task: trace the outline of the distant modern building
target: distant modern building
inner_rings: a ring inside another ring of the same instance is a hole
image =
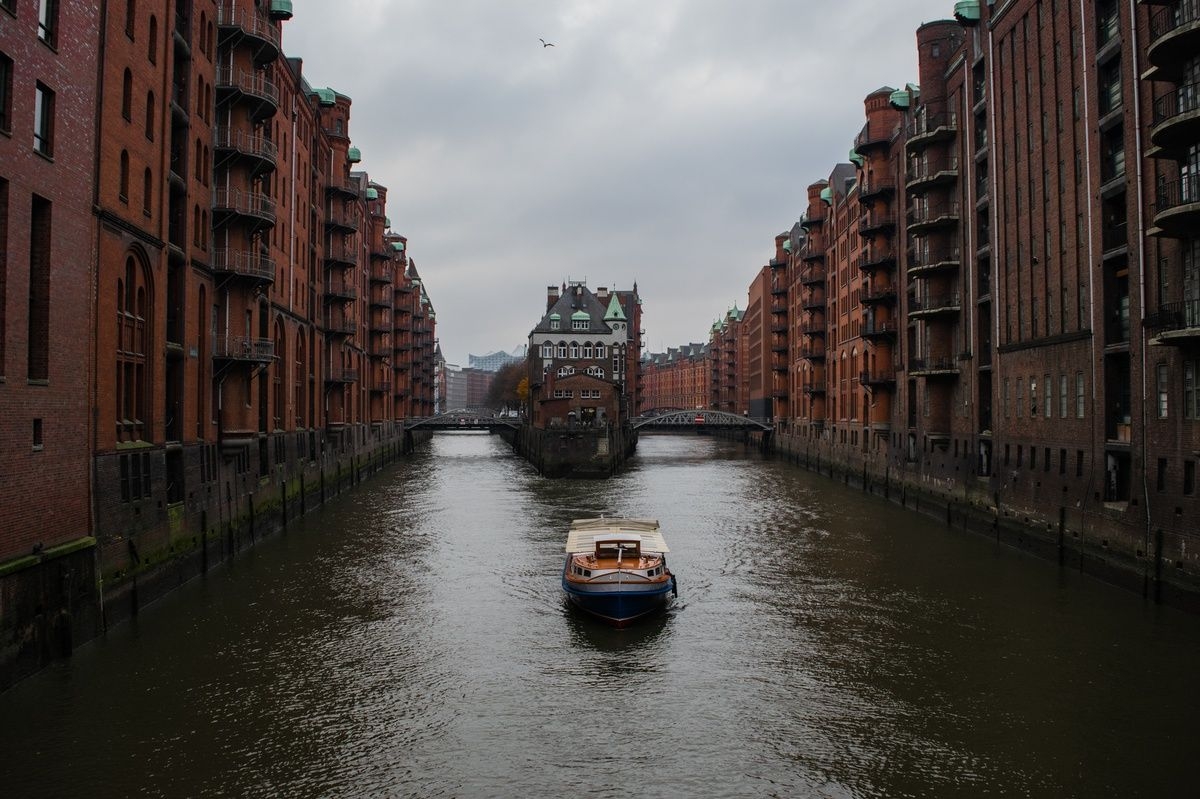
[[[468,408],[479,408],[486,405],[487,396],[494,378],[494,372],[473,368],[464,368],[457,365],[447,364],[444,372],[446,389],[445,394],[445,410],[452,410]]]
[[[487,355],[479,356],[469,353],[468,358],[469,368],[489,372],[496,372],[505,365],[523,362],[526,356],[526,346],[519,346],[510,353],[502,351],[497,351]]]

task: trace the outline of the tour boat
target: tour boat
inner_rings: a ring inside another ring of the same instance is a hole
[[[565,550],[566,554],[562,577],[562,585],[569,601],[580,609],[619,627],[625,626],[664,607],[671,596],[677,596],[676,579],[666,565],[667,547],[656,520],[627,518],[574,519],[569,530]]]

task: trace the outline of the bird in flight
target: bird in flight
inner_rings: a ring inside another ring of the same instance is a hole
[[[539,40],[542,44],[544,48],[547,47],[551,47],[556,46],[552,43],[548,43],[543,39],[539,38]]]

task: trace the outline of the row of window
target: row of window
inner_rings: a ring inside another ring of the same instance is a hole
[[[581,345],[577,342],[566,343],[561,341],[556,345],[550,342],[546,342],[541,345],[541,355],[544,359],[552,357],[578,359],[600,359],[606,357],[607,348],[604,344],[587,342]],[[612,346],[612,355],[616,357],[619,353],[618,347]]]
[[[53,139],[55,92],[38,80],[35,84],[34,105],[33,145],[35,151],[44,156],[53,157]],[[0,132],[11,133],[12,127],[12,112],[14,72],[14,61],[6,54],[0,51]]]
[[[601,399],[601,391],[598,389],[579,389],[579,399]],[[573,399],[576,391],[568,389],[555,389],[552,396],[556,399]]]
[[[1043,399],[1039,402],[1037,376],[1031,375],[1028,382],[1029,390],[1029,418],[1036,418],[1041,412],[1047,420],[1055,417],[1054,383],[1051,375],[1046,374],[1042,383],[1044,392]],[[1076,372],[1074,379],[1074,417],[1078,419],[1085,418],[1086,405],[1085,400],[1085,378],[1083,372]],[[1070,377],[1065,374],[1060,374],[1058,380],[1058,400],[1057,405],[1059,418],[1069,418],[1070,395]],[[1025,383],[1023,378],[1017,377],[1015,381],[1015,417],[1022,418],[1025,414]],[[1002,400],[1003,414],[1007,419],[1011,414],[1012,399],[1010,378],[1004,378]]]
[[[572,319],[571,330],[582,331],[590,330],[591,324],[590,319]],[[560,330],[560,319],[550,319],[550,328],[553,330]]]

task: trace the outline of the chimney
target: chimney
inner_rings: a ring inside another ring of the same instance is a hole
[[[607,287],[598,287],[596,293],[597,298],[602,301],[607,300],[609,296],[609,292]]]
[[[553,307],[559,298],[560,296],[560,291],[558,286],[550,285],[547,289],[547,310]]]

